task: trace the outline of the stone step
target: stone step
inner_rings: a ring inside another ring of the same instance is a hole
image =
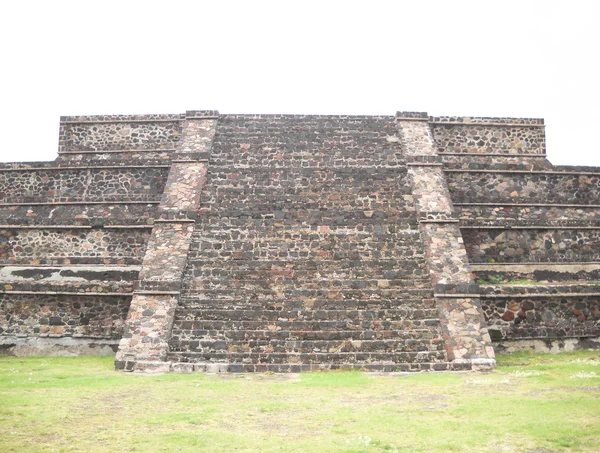
[[[178,308],[201,310],[219,309],[280,310],[379,310],[403,308],[407,309],[436,309],[436,303],[434,299],[415,298],[395,299],[372,299],[364,300],[348,299],[344,300],[334,299],[314,299],[310,300],[294,299],[278,299],[268,300],[246,299],[229,300],[217,299],[196,299],[184,296],[179,299]]]
[[[320,206],[327,205],[333,194],[335,194],[335,202],[343,207],[371,207],[382,209],[389,207],[393,209],[402,208],[411,194],[405,190],[400,190],[396,187],[381,185],[377,191],[377,197],[371,196],[373,189],[366,184],[358,187],[346,184],[339,178],[336,183],[334,175],[330,183],[315,181],[299,186],[298,180],[293,180],[281,182],[276,186],[265,186],[259,181],[245,181],[253,185],[240,185],[243,181],[227,182],[217,180],[205,194],[205,198],[212,195],[223,201],[223,207],[232,206],[237,209],[241,202],[251,201],[253,209],[260,207],[267,207],[270,203],[275,210],[300,207],[304,209],[316,209]],[[327,187],[332,184],[338,184],[335,188]],[[270,180],[266,184],[272,184],[274,180]],[[308,184],[314,186],[309,188]]]
[[[238,353],[260,354],[271,353],[337,353],[341,352],[346,353],[354,352],[385,353],[420,352],[432,352],[444,350],[443,340],[439,339],[433,340],[307,340],[272,340],[229,341],[218,339],[199,339],[195,340],[175,340],[170,342],[170,352],[187,352],[209,354]]]
[[[327,147],[327,150],[312,148],[310,154],[310,158],[304,160],[314,164],[328,163],[327,167],[322,165],[317,168],[308,166],[301,166],[296,163],[277,161],[273,162],[271,158],[264,162],[259,162],[257,153],[253,155],[254,163],[243,167],[235,167],[242,162],[234,162],[224,163],[221,158],[228,155],[220,155],[214,147],[210,155],[211,172],[220,176],[228,175],[228,178],[219,177],[213,179],[219,184],[219,188],[240,185],[245,187],[253,186],[270,189],[284,186],[303,187],[313,183],[326,188],[337,187],[335,183],[350,184],[352,177],[359,178],[366,183],[357,187],[368,186],[368,181],[385,182],[387,178],[398,179],[407,177],[407,168],[402,159],[384,166],[384,162],[378,162],[377,156],[363,154],[363,158],[370,157],[370,162],[361,162],[356,166],[349,163],[345,165],[333,166],[331,162],[323,162],[323,160],[331,160],[333,152],[339,157],[345,156],[357,157],[356,150],[350,150],[343,148],[334,149]],[[288,149],[287,156],[294,154]]]
[[[200,372],[238,373],[259,372],[296,373],[314,371],[337,370],[358,370],[368,372],[412,372],[435,371],[465,371],[471,369],[471,363],[451,362],[446,361],[432,362],[395,363],[391,362],[385,363],[269,363],[231,363],[227,361],[215,362],[199,361],[194,363],[189,362],[189,358],[173,353],[168,356],[169,360],[173,362],[173,370],[178,370],[181,366],[187,372],[195,371]]]
[[[202,265],[202,263],[213,261],[268,261],[284,259],[288,261],[313,261],[318,262],[335,260],[342,261],[364,261],[395,260],[399,261],[415,259],[422,260],[426,257],[424,250],[421,246],[408,246],[404,247],[396,247],[386,250],[351,250],[340,254],[335,251],[319,249],[298,251],[266,250],[211,250],[189,251],[189,266],[195,266]]]
[[[319,266],[315,268],[312,264],[310,269],[303,269],[301,264],[296,266],[288,263],[288,267],[282,268],[275,267],[253,268],[249,266],[227,268],[219,267],[212,268],[207,266],[198,268],[194,267],[188,268],[185,275],[185,279],[194,279],[200,281],[214,281],[218,279],[234,280],[257,279],[267,279],[288,277],[298,281],[309,280],[319,280],[328,276],[328,280],[349,280],[364,279],[368,280],[405,281],[416,280],[423,281],[427,273],[425,267],[411,267],[391,269],[387,267],[370,266],[360,267],[347,267],[339,266],[334,271],[333,266]]]
[[[182,308],[178,308],[176,313],[175,322],[179,320],[193,321],[198,320],[206,321],[211,320],[222,321],[226,320],[233,321],[306,321],[334,320],[357,321],[371,321],[384,320],[388,321],[423,320],[437,317],[439,312],[435,309],[409,309],[367,310],[296,310],[292,311],[274,310],[252,310],[240,309],[228,310],[222,309],[202,310]]]
[[[418,225],[410,223],[411,219],[416,222],[416,214],[412,209],[402,213],[406,221],[398,223],[390,219],[376,219],[375,223],[369,221],[373,217],[366,217],[362,211],[358,213],[363,218],[360,223],[355,222],[345,225],[328,226],[326,230],[320,227],[325,225],[310,223],[303,217],[304,211],[297,209],[297,220],[284,221],[277,219],[274,213],[256,219],[233,217],[220,217],[208,215],[212,211],[213,207],[209,209],[200,209],[202,213],[198,223],[202,228],[203,234],[196,232],[194,237],[200,239],[207,235],[212,237],[222,234],[237,234],[241,237],[255,235],[258,230],[265,234],[277,233],[285,229],[285,234],[299,234],[308,237],[319,237],[323,234],[336,236],[357,235],[357,236],[379,234],[383,233],[390,234],[407,234],[419,232]],[[328,212],[326,216],[332,214]]]
[[[448,360],[444,351],[423,351],[421,352],[402,352],[380,353],[362,352],[312,353],[207,353],[181,352],[169,352],[169,359],[183,362],[221,362],[258,364],[259,363],[336,363],[340,364],[345,363],[361,364],[374,363],[410,363],[444,361]]]
[[[366,320],[355,319],[341,320],[209,320],[204,319],[188,320],[179,318],[174,321],[173,329],[180,331],[188,331],[190,336],[194,331],[217,330],[229,330],[252,331],[258,330],[289,331],[333,331],[346,330],[350,331],[379,330],[394,330],[437,329],[440,323],[439,317],[427,319],[381,320],[382,319]]]
[[[172,334],[172,341],[188,341],[209,338],[232,341],[271,340],[373,340],[436,340],[440,338],[439,332],[435,328],[404,330],[326,330],[321,331],[317,330],[299,331],[289,330],[182,330],[178,327],[185,326],[189,322],[185,322],[173,328]]]
[[[6,197],[0,200],[0,207],[18,206],[23,205],[27,206],[34,205],[69,205],[73,204],[80,205],[104,204],[108,205],[113,204],[159,204],[160,201],[159,194],[154,194],[140,193],[142,194],[129,193],[131,194],[103,196],[82,196],[72,195],[59,197],[55,196],[34,196]]]
[[[252,298],[261,301],[277,300],[283,297],[287,299],[319,299],[342,300],[367,300],[398,299],[420,297],[433,298],[433,290],[430,288],[381,288],[376,290],[368,289],[359,290],[347,289],[298,289],[290,286],[290,288],[264,289],[260,291],[249,294],[247,290],[241,288],[221,289],[203,289],[185,288],[182,294],[182,299],[213,299],[232,300]]]
[[[215,289],[224,289],[233,288],[242,289],[248,291],[261,291],[264,289],[270,290],[275,284],[280,290],[284,290],[288,287],[293,288],[298,291],[303,290],[315,290],[332,289],[341,291],[344,290],[375,290],[383,285],[387,288],[430,288],[430,283],[428,279],[366,280],[357,279],[347,280],[338,279],[334,280],[303,279],[301,280],[270,278],[266,276],[262,279],[258,277],[253,280],[241,280],[231,279],[209,280],[191,279],[186,282],[192,288]]]
[[[213,260],[197,259],[192,256],[188,259],[187,273],[192,276],[194,271],[211,272],[215,275],[222,275],[223,272],[268,271],[284,273],[292,271],[299,272],[312,272],[319,271],[334,274],[339,272],[360,271],[364,269],[378,269],[382,272],[389,271],[393,272],[409,272],[413,273],[418,270],[428,270],[427,266],[423,258],[418,256],[404,259],[398,257],[390,259],[355,260],[333,260],[322,257],[317,260],[310,260],[305,257],[292,260],[279,257],[275,259],[241,259],[239,254],[231,253],[228,259],[217,259]],[[397,269],[402,267],[401,271]]]
[[[271,224],[282,224],[289,223],[305,227],[312,226],[327,226],[339,228],[357,228],[361,226],[372,227],[396,223],[414,228],[419,227],[414,206],[407,206],[397,210],[391,210],[382,218],[381,213],[376,215],[376,211],[372,211],[368,209],[357,209],[347,210],[342,213],[338,210],[316,210],[306,211],[302,209],[296,213],[292,213],[280,219],[275,218],[275,213],[273,209],[269,211],[244,211],[220,210],[216,199],[212,204],[205,200],[200,210],[204,223],[212,225],[235,226],[244,227],[250,222],[257,223],[269,220]]]
[[[251,246],[249,250],[258,247],[268,247],[288,249],[304,249],[310,247],[320,246],[324,249],[353,249],[357,247],[368,247],[378,250],[389,248],[395,248],[399,250],[424,244],[420,236],[415,233],[408,234],[386,233],[375,235],[371,233],[359,236],[355,235],[313,234],[288,234],[282,227],[280,231],[267,232],[261,231],[249,236],[242,236],[231,231],[227,231],[216,234],[211,234],[200,229],[203,235],[194,237],[192,243],[192,250],[204,250],[209,249],[226,250],[230,249],[237,250]]]
[[[273,254],[279,252],[307,252],[311,253],[325,251],[336,252],[340,254],[336,259],[342,258],[353,252],[366,251],[378,251],[391,250],[404,254],[409,251],[413,254],[422,255],[423,242],[419,240],[407,240],[390,237],[385,240],[368,240],[349,238],[322,238],[309,241],[292,239],[284,240],[281,235],[274,238],[269,238],[262,235],[256,238],[215,240],[198,242],[192,242],[190,250],[194,252],[221,251],[255,251],[262,251]]]

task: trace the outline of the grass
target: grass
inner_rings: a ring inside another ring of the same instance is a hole
[[[499,367],[492,373],[445,373],[372,375],[356,372],[308,373],[297,375],[135,375],[112,371],[112,357],[50,358],[0,358],[0,452],[346,452],[600,452],[600,353],[579,351],[557,355],[516,354],[499,357]]]

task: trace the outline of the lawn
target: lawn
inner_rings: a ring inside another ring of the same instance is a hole
[[[299,452],[541,452],[600,451],[600,353],[581,351],[556,355],[515,354],[499,357],[499,367],[492,373],[367,374],[358,372],[338,372],[291,374],[168,375],[146,376],[113,371],[112,357],[48,358],[0,358],[0,452],[9,452]]]

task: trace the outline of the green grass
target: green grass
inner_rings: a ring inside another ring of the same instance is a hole
[[[600,452],[600,354],[596,352],[574,352],[557,355],[515,354],[498,357],[499,367],[492,373],[440,373],[373,375],[356,372],[309,373],[297,375],[208,375],[204,374],[145,376],[112,371],[112,357],[62,358],[0,358],[0,452],[7,452],[343,452]]]

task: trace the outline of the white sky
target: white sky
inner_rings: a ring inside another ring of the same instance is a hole
[[[135,1],[131,0],[23,1],[3,1],[0,5],[0,161],[53,160],[57,153],[59,115],[154,113],[179,113],[195,109],[215,109],[225,113],[393,114],[397,111],[426,111],[431,115],[542,117],[546,120],[549,159],[556,164],[600,166],[600,148],[596,131],[600,122],[600,0],[439,1],[224,1]]]

